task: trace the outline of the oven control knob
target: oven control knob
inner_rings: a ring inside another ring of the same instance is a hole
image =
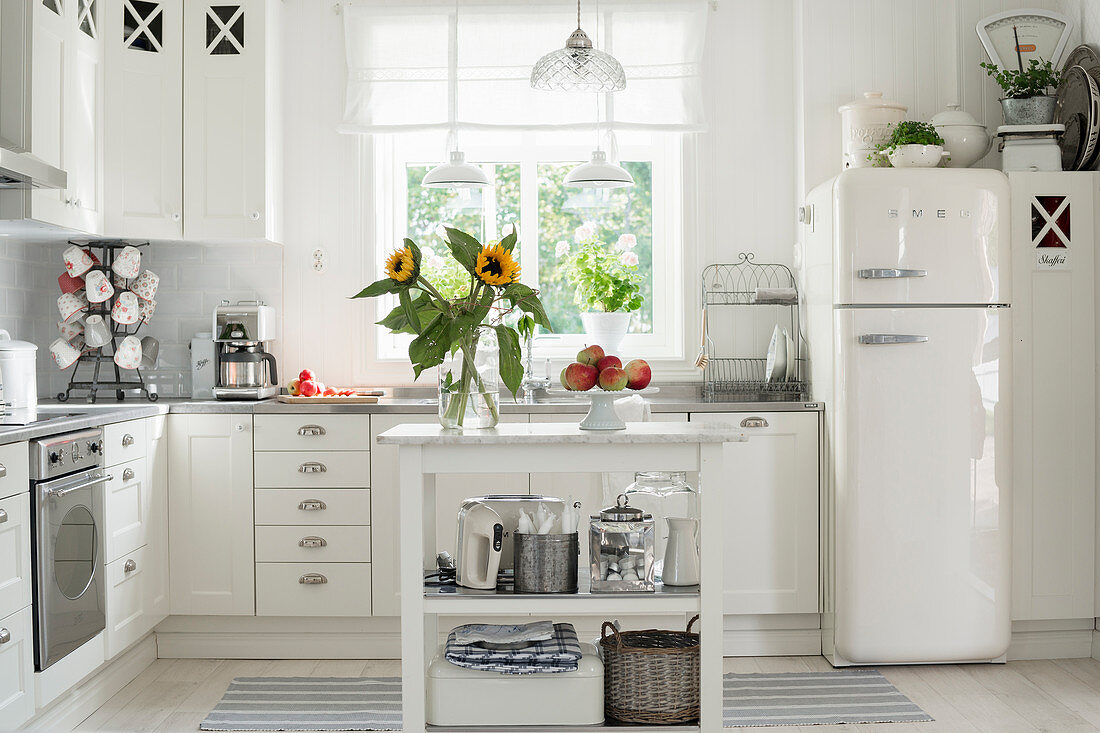
[[[49,455],[49,460],[51,464],[55,464],[60,463],[64,460],[64,449],[59,449],[56,451],[52,451]]]
[[[101,442],[92,441],[88,443],[88,448],[91,453],[96,453],[100,452],[102,447]]]

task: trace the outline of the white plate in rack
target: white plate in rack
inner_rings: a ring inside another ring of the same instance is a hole
[[[765,381],[770,382],[777,382],[785,380],[787,368],[787,338],[778,324],[774,328],[769,344],[765,366]]]

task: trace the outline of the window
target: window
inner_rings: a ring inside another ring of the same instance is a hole
[[[574,246],[576,229],[593,226],[600,240],[615,248],[620,235],[633,234],[645,301],[641,310],[635,312],[622,352],[647,358],[678,357],[682,349],[681,245],[679,221],[680,135],[672,133],[629,132],[619,134],[619,162],[634,175],[635,187],[600,191],[562,186],[566,172],[592,155],[591,135],[572,133],[519,132],[494,134],[491,142],[475,132],[461,136],[466,158],[483,166],[494,185],[485,189],[450,190],[422,188],[419,183],[444,150],[438,136],[425,134],[375,135],[376,189],[379,193],[376,235],[376,273],[388,252],[406,235],[424,250],[423,270],[436,283],[443,282],[445,295],[464,293],[469,277],[451,257],[441,236],[443,223],[472,233],[484,242],[498,240],[514,222],[519,230],[518,250],[523,282],[539,289],[555,331],[540,336],[537,346],[540,357],[566,357],[575,354],[584,341],[579,308],[573,299],[573,288],[559,269],[559,250]],[[408,336],[393,336],[379,326],[376,358],[406,360]],[[379,303],[379,312],[384,314],[390,303]]]

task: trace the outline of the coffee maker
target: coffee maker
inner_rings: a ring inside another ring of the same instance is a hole
[[[273,355],[267,352],[266,346],[274,337],[274,310],[260,301],[240,301],[233,305],[223,300],[213,313],[213,339],[215,343],[215,367],[216,383],[212,391],[217,399],[230,400],[260,400],[275,396],[279,392],[276,361]]]

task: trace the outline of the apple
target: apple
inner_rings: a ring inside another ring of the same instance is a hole
[[[652,373],[650,365],[645,361],[641,359],[636,359],[628,362],[624,369],[628,381],[626,386],[630,389],[635,390],[642,390],[650,384],[652,377]]]
[[[616,356],[610,355],[606,355],[595,365],[598,371],[600,372],[609,367],[613,367],[622,368],[622,361]]]
[[[316,373],[312,370],[307,368],[302,370],[297,378],[302,382],[307,381],[317,381]]]
[[[628,381],[626,372],[622,368],[611,366],[599,372],[598,380],[600,388],[606,391],[620,391],[626,387]]]
[[[572,391],[572,387],[568,384],[567,377],[568,365],[562,369],[559,377],[561,385],[567,390]]]
[[[593,345],[579,351],[577,357],[577,362],[595,367],[598,363],[605,355],[603,348],[597,345]]]
[[[576,362],[567,366],[563,373],[563,382],[567,389],[575,391],[588,391],[596,384],[598,373],[597,369],[593,365]]]
[[[317,392],[315,396],[321,396],[326,391],[327,387],[324,383],[318,380],[314,380],[317,388]]]
[[[322,396],[328,397],[337,396],[337,391],[333,388],[329,387],[323,391]]]
[[[319,387],[319,383],[310,379],[302,380],[299,385],[300,396],[309,397],[317,396],[320,392]]]
[[[301,380],[296,378],[290,381],[287,386],[287,390],[289,395],[293,396],[297,396],[300,394],[300,390],[299,386]]]

